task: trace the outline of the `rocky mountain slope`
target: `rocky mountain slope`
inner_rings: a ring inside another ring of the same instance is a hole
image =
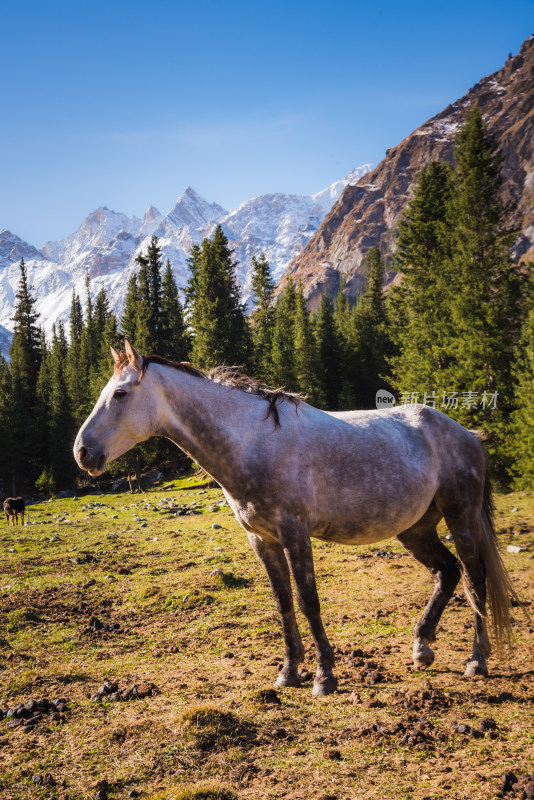
[[[24,257],[29,279],[45,329],[49,331],[55,321],[68,318],[73,290],[85,297],[85,275],[89,273],[92,293],[96,293],[101,285],[105,286],[115,311],[121,313],[129,276],[137,268],[135,257],[146,249],[152,235],[158,235],[165,260],[169,258],[179,286],[185,286],[188,279],[187,259],[193,244],[199,244],[220,223],[236,254],[238,277],[244,289],[244,299],[249,295],[249,277],[251,257],[264,252],[270,261],[275,277],[279,278],[291,260],[309,240],[346,185],[357,182],[372,165],[363,165],[314,196],[273,194],[256,197],[229,212],[216,203],[210,203],[189,187],[181,194],[173,208],[164,217],[154,206],[149,206],[143,219],[127,216],[103,207],[90,214],[75,233],[58,242],[48,242],[40,251],[9,231],[0,229],[0,350],[5,353],[8,345],[16,292],[20,277],[19,262]]]
[[[387,152],[386,156],[375,169],[361,178],[358,183],[347,187],[308,243],[287,268],[296,280],[301,279],[311,303],[315,304],[324,289],[335,293],[343,276],[347,293],[354,298],[365,284],[364,257],[370,246],[377,246],[385,253],[394,253],[396,224],[411,196],[412,188],[420,169],[431,160],[452,160],[452,146],[454,138],[472,105],[478,103],[489,131],[499,143],[504,157],[502,194],[504,201],[517,204],[510,220],[519,231],[515,249],[515,258],[534,256],[534,35],[526,40],[516,56],[510,57],[502,69],[480,81],[463,97],[424,124],[398,145]]]

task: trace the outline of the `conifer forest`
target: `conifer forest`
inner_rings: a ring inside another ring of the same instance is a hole
[[[453,163],[430,162],[421,170],[410,204],[397,228],[397,244],[394,254],[371,249],[367,255],[368,285],[352,305],[341,288],[334,299],[324,292],[317,309],[309,309],[302,289],[288,274],[277,291],[265,255],[253,257],[253,308],[247,315],[236,278],[233,254],[221,227],[190,252],[188,285],[177,287],[170,262],[164,264],[156,236],[137,262],[138,270],[131,276],[122,317],[115,317],[103,287],[96,296],[73,294],[68,324],[58,324],[46,339],[22,260],[9,362],[0,357],[0,492],[7,494],[51,494],[89,479],[77,469],[71,453],[75,435],[112,372],[111,344],[120,351],[127,336],[139,352],[190,362],[205,370],[220,364],[233,365],[270,385],[305,394],[310,403],[324,410],[373,409],[379,388],[393,394],[397,403],[419,402],[434,406],[469,428],[482,431],[495,480],[501,488],[534,488],[534,286],[528,263],[515,264],[512,255],[515,233],[508,225],[509,209],[500,201],[501,161],[497,143],[491,140],[476,106],[456,137]],[[153,439],[112,465],[112,476],[126,473],[135,461],[136,468],[170,462],[176,466],[181,455],[169,441]]]

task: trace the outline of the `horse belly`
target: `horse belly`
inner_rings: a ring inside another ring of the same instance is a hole
[[[435,482],[428,476],[419,475],[420,480],[411,481],[403,486],[391,486],[389,490],[379,489],[363,497],[361,491],[338,493],[337,500],[329,509],[318,502],[317,515],[310,527],[310,532],[313,537],[347,544],[361,545],[374,543],[389,538],[395,537],[415,524],[426,512],[433,500],[436,489]]]

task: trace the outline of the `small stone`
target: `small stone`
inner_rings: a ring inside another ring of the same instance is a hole
[[[140,795],[140,794],[137,790],[133,789],[129,792],[128,797],[134,799],[139,797]]]
[[[468,735],[471,733],[471,728],[470,726],[466,724],[461,723],[457,725],[456,730],[458,733]]]
[[[137,684],[135,693],[138,698],[142,699],[148,696],[152,695],[153,685],[148,682],[144,681]]]
[[[105,693],[110,694],[117,692],[119,687],[118,688],[118,683],[114,681],[110,681],[109,679],[105,679],[103,682],[103,688],[105,692]]]
[[[492,718],[487,717],[482,719],[479,726],[480,730],[485,731],[496,730],[497,726],[496,721]]]
[[[109,582],[116,582],[116,577],[110,574],[107,575],[103,578]]]
[[[89,588],[94,585],[96,584],[96,580],[94,578],[90,578],[86,583],[84,583],[82,588],[85,589]]]
[[[222,527],[221,525],[217,523],[213,523],[211,526],[212,529],[215,530],[221,529]]]
[[[500,779],[499,783],[499,787],[501,791],[505,792],[509,792],[514,784],[517,783],[517,778],[515,774],[511,771],[510,771],[503,774]]]
[[[224,578],[224,574],[222,570],[220,569],[214,569],[211,573],[210,571],[210,576],[213,577],[218,576],[216,577]]]
[[[332,760],[341,760],[341,753],[340,751],[336,749],[331,749],[333,750],[328,750],[326,753],[327,758],[331,759]]]
[[[42,785],[44,780],[42,774],[38,773],[37,773],[32,776],[32,782],[36,785]]]

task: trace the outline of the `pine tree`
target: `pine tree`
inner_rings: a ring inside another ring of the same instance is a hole
[[[496,472],[503,481],[509,465],[507,457],[508,418],[515,405],[513,386],[514,358],[523,315],[522,300],[523,275],[512,261],[511,252],[516,233],[507,227],[507,209],[499,198],[502,158],[488,132],[476,105],[470,113],[455,142],[454,155],[456,167],[449,214],[451,235],[450,305],[455,334],[451,347],[453,362],[449,370],[451,386],[466,394],[456,413],[456,418],[467,427],[482,427],[488,435],[486,446]],[[476,399],[477,403],[465,402],[468,398]]]
[[[253,348],[253,362],[255,375],[268,382],[272,381],[273,375],[272,361],[271,357],[273,342],[274,312],[273,297],[275,285],[271,275],[270,266],[263,252],[258,258],[252,256],[252,270],[251,281],[254,300],[254,308],[250,317]]]
[[[72,483],[74,471],[71,449],[75,431],[74,421],[68,401],[67,384],[67,372],[66,368],[68,347],[63,325],[59,322],[57,329],[53,326],[51,350],[46,362],[46,369],[49,375],[48,416],[47,420],[48,438],[48,463],[54,485],[58,488],[64,488]]]
[[[149,265],[145,261],[140,267],[137,277],[136,329],[136,339],[135,344],[140,353],[149,354],[157,351],[156,341],[156,334],[152,322],[152,317],[153,311],[151,303],[151,288],[150,283],[151,279]]]
[[[69,322],[69,334],[70,343],[67,356],[67,383],[70,402],[74,419],[77,424],[81,425],[90,409],[89,382],[88,352],[83,353],[84,328],[82,307],[79,297],[73,289]]]
[[[198,366],[206,368],[223,363],[246,367],[249,361],[250,351],[250,334],[235,275],[235,268],[232,254],[221,228],[217,226],[212,240],[204,239],[200,248],[194,248],[189,262],[191,270],[191,274],[186,292],[187,301],[188,321],[193,333],[192,359]]]
[[[317,405],[321,401],[320,386],[318,374],[318,366],[317,345],[314,334],[313,326],[308,309],[301,282],[299,281],[296,294],[296,305],[294,329],[294,350],[295,372],[298,390],[307,396],[311,404]]]
[[[354,311],[344,290],[344,283],[342,280],[334,304],[334,320],[336,328],[341,356],[340,357],[342,367],[341,372],[341,388],[338,400],[339,409],[344,410],[354,409],[355,405],[355,393],[354,386],[357,381],[356,374],[357,370],[356,361],[356,355],[354,343],[354,323],[353,319]]]
[[[358,408],[367,409],[375,408],[377,390],[388,386],[384,377],[388,369],[388,357],[391,353],[391,348],[385,302],[383,294],[384,268],[383,260],[377,248],[370,248],[366,258],[366,264],[368,271],[368,284],[360,298],[352,318],[353,322],[353,340],[354,344],[355,380],[354,391]]]
[[[534,489],[534,338],[534,298],[530,297],[529,310],[524,321],[522,332],[518,345],[518,356],[516,361],[517,399],[517,409],[512,415],[512,425],[509,440],[508,456],[513,465],[513,472],[515,488],[519,489],[530,490]]]
[[[35,301],[29,289],[24,261],[20,263],[21,278],[17,293],[14,317],[14,334],[10,349],[11,396],[10,411],[11,440],[13,444],[12,457],[12,482],[14,491],[21,490],[23,485],[33,485],[40,462],[43,457],[45,438],[44,423],[38,412],[36,397],[36,388],[42,355],[41,348],[41,337],[38,325],[38,315],[35,310]]]
[[[128,281],[124,309],[120,324],[121,335],[127,338],[138,347],[137,324],[137,310],[139,295],[137,275],[134,271],[130,276]]]
[[[422,402],[425,394],[437,389],[441,392],[449,386],[448,368],[451,360],[450,354],[451,342],[455,334],[450,307],[450,232],[448,218],[451,195],[451,167],[439,162],[432,162],[420,171],[413,199],[398,226],[397,268],[403,280],[390,292],[388,304],[389,327],[396,353],[391,360],[392,383],[399,392],[413,394]]]
[[[150,245],[148,246],[146,256],[140,253],[135,260],[140,265],[139,276],[139,305],[138,324],[141,329],[137,332],[140,352],[160,352],[160,333],[159,328],[160,320],[162,281],[162,261],[161,250],[156,236],[152,236]]]
[[[159,354],[165,357],[179,361],[187,360],[189,358],[190,342],[185,322],[183,308],[179,298],[177,285],[172,270],[170,262],[168,259],[162,283],[160,326],[160,347]]]
[[[12,494],[13,461],[14,443],[12,437],[12,395],[11,376],[7,362],[4,357],[0,353],[0,438],[2,458],[0,458],[0,492],[5,496]]]
[[[339,408],[340,395],[343,387],[342,374],[342,354],[339,337],[334,318],[334,311],[332,301],[325,291],[321,298],[316,324],[318,351],[320,386],[323,406],[328,410],[335,410]]]
[[[295,356],[295,323],[297,303],[296,292],[292,277],[287,275],[284,292],[280,296],[276,305],[274,315],[271,358],[272,368],[272,381],[275,386],[285,387],[288,391],[298,391],[298,381],[296,373]]]

